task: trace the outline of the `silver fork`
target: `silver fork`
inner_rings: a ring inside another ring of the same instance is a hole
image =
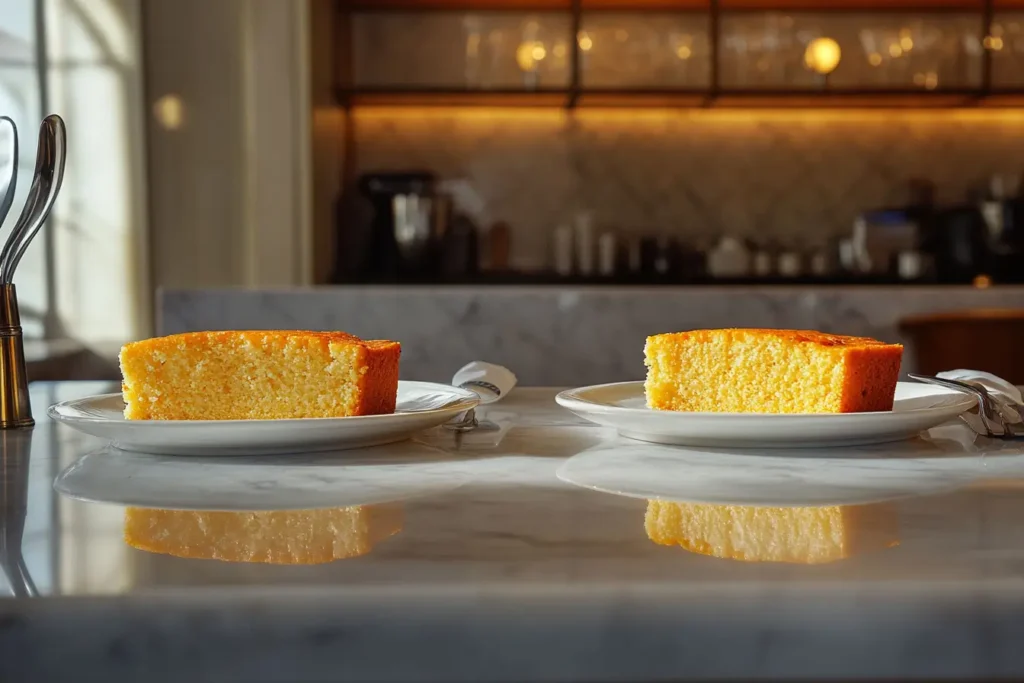
[[[1000,397],[994,397],[982,386],[956,380],[914,374],[910,372],[909,377],[917,381],[943,387],[970,394],[979,399],[979,414],[986,431],[985,436],[993,438],[1012,438],[1024,436],[1024,411],[1021,406],[1010,403]]]

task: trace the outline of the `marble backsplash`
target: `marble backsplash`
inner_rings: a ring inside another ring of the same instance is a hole
[[[457,182],[457,203],[485,228],[500,220],[511,226],[511,265],[524,269],[542,268],[549,263],[551,230],[580,211],[591,211],[600,229],[612,229],[623,235],[667,234],[704,246],[726,233],[808,249],[849,231],[855,216],[865,209],[902,204],[908,196],[908,182],[922,177],[933,181],[940,202],[957,202],[993,174],[1015,175],[1024,169],[1024,112],[1017,110],[813,110],[635,110],[581,109],[571,112],[554,109],[367,108],[354,110],[352,159],[356,172],[402,169],[429,169]]]
[[[645,336],[661,332],[724,327],[751,327],[811,329],[904,342],[897,325],[905,316],[954,310],[986,308],[1024,308],[1024,287],[971,288],[967,287],[683,287],[645,288],[587,287],[424,287],[327,287],[273,291],[221,290],[163,291],[160,296],[158,334],[217,329],[292,329],[343,330],[365,338],[393,339],[402,342],[401,378],[446,382],[467,361],[482,360],[502,364],[514,371],[523,386],[576,386],[644,378],[643,351]],[[914,350],[908,345],[904,358],[903,372],[915,369]]]

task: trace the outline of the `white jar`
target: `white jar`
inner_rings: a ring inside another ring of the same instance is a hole
[[[749,274],[750,268],[750,253],[738,239],[726,236],[722,238],[719,243],[708,256],[708,270],[713,277],[720,278],[743,277]]]

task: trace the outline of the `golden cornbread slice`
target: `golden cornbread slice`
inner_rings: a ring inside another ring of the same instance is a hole
[[[278,331],[221,331],[177,334],[126,344],[120,352],[125,417],[130,420],[207,420],[317,418],[393,413],[396,406],[400,345],[391,341],[364,341],[343,332]]]
[[[648,337],[645,348],[645,363],[648,369],[645,391],[648,408],[659,410],[752,413],[848,413],[892,410],[903,347],[867,338],[832,335],[811,331],[752,329],[720,329],[664,334]]]
[[[194,559],[212,559],[233,562],[284,564],[318,564],[368,554],[378,542],[399,532],[402,527],[402,508],[393,504],[312,510],[251,512],[182,511],[128,507],[125,514],[124,539],[127,544],[140,550]]]
[[[679,546],[699,554],[742,561],[811,564],[829,563],[863,553],[899,545],[898,519],[896,509],[888,504],[847,506],[784,508],[680,503],[649,500],[644,527],[650,540],[660,545]]]

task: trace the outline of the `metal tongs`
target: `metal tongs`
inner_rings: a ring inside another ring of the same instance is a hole
[[[975,396],[978,400],[978,420],[969,420],[965,417],[964,421],[983,437],[1007,439],[1024,437],[1024,406],[1001,394],[988,391],[983,385],[973,382],[913,374],[908,374],[910,378],[920,382],[941,386]]]

